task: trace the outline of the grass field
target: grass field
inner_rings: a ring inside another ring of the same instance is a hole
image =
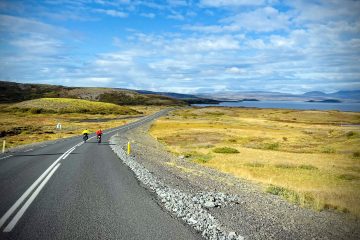
[[[110,103],[98,102],[91,101],[78,99],[62,98],[41,98],[39,99],[29,100],[14,104],[4,109],[4,111],[8,110],[10,112],[28,112],[36,114],[41,113],[77,113],[100,114],[113,114],[130,115],[139,114],[139,112],[129,107],[125,106],[121,106],[114,104]]]
[[[159,111],[162,107],[146,106],[134,106],[130,107],[122,106],[106,103],[92,102],[84,100],[68,99],[38,99],[15,104],[0,105],[1,110],[0,115],[0,141],[6,140],[7,144],[7,148],[15,147],[20,145],[79,135],[80,136],[82,131],[86,128],[94,132],[100,128],[105,129],[120,126],[134,120],[138,117]],[[56,129],[57,123],[61,123],[62,129]]]
[[[281,196],[299,205],[319,210],[328,209],[334,209],[360,216],[360,114],[356,113],[332,111],[305,111],[270,109],[218,108],[196,108],[176,111],[171,116],[165,117],[155,122],[149,131],[152,135],[167,146],[170,151],[178,155],[184,155],[187,159],[235,176],[247,179],[260,183],[264,186],[264,191]]]

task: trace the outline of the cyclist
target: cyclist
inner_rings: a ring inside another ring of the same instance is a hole
[[[88,134],[89,136],[90,132],[88,129],[86,129],[82,132],[83,136],[83,139],[85,143],[88,138]]]
[[[97,130],[96,132],[98,143],[101,143],[101,138],[103,133],[102,129]]]

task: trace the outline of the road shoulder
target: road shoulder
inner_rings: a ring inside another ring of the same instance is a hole
[[[356,239],[360,234],[360,221],[349,216],[349,215],[327,211],[319,212],[302,208],[287,202],[280,198],[263,192],[261,187],[248,181],[236,178],[196,164],[175,156],[167,152],[164,146],[148,135],[149,124],[140,127],[127,132],[116,138],[116,144],[125,147],[128,141],[132,142],[132,157],[160,180],[173,188],[179,189],[185,193],[192,194],[207,193],[223,193],[237,196],[239,200],[236,204],[228,204],[224,206],[212,206],[207,209],[227,230],[234,231],[247,239]]]

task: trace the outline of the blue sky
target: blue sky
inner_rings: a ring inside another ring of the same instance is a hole
[[[318,90],[329,92],[340,90],[360,89],[360,1],[348,0],[316,0],[312,1],[294,0],[290,1],[272,0],[173,0],[163,1],[141,0],[137,1],[127,0],[86,0],[8,1],[0,0],[0,80],[30,83],[43,83],[73,86],[90,86],[117,87],[186,93],[225,91],[252,91],[257,90],[296,93]]]

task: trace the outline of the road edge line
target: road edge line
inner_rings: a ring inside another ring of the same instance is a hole
[[[32,194],[29,198],[17,213],[3,231],[4,232],[10,232],[15,226],[20,219],[31,204],[43,188],[50,179],[55,172],[59,167],[61,164],[62,163],[58,163],[51,171],[46,177]]]

